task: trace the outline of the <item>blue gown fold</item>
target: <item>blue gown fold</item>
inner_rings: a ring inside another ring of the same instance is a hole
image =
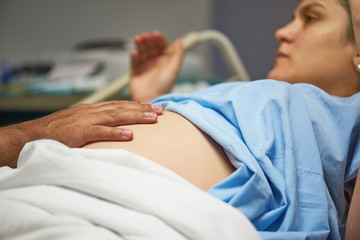
[[[169,94],[156,99],[152,104],[162,104],[165,110],[177,112],[185,117],[220,144],[237,170],[228,177],[208,190],[210,194],[230,204],[246,215],[264,239],[344,239],[346,219],[360,160],[360,143],[359,139],[360,125],[360,93],[346,98],[335,97],[310,84],[292,84],[271,80],[259,80],[245,83],[241,82],[224,83],[189,94]]]

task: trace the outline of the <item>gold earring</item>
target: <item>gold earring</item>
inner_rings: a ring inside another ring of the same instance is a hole
[[[358,64],[356,69],[357,69],[358,72],[360,72],[360,64]]]

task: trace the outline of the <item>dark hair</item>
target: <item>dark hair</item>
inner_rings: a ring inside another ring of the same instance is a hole
[[[348,21],[347,32],[347,36],[349,40],[350,41],[355,42],[355,38],[353,26],[352,19],[351,11],[350,6],[348,0],[339,0],[340,4],[343,6],[346,11],[348,15]]]

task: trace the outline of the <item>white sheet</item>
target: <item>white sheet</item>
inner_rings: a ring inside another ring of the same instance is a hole
[[[249,221],[237,210],[195,187],[171,171],[144,158],[123,150],[71,149],[57,142],[49,140],[41,140],[27,144],[21,153],[17,169],[11,169],[6,167],[0,168],[0,239],[104,239],[203,239],[261,239]]]

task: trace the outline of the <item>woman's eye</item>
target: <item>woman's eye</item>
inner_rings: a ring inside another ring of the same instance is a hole
[[[306,23],[310,23],[316,21],[317,19],[317,17],[312,15],[306,15],[305,17]]]

